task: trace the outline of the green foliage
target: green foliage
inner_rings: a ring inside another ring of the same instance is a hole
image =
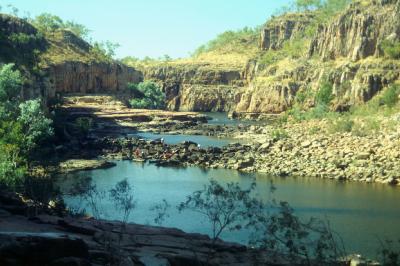
[[[86,137],[90,130],[93,126],[93,119],[89,117],[78,117],[75,122],[75,126],[78,131],[78,135],[79,134],[83,136]]]
[[[115,188],[114,188],[109,191],[110,199],[113,201],[116,208],[123,211],[123,217],[122,221],[124,225],[126,224],[130,215],[131,211],[135,208],[136,204],[133,198],[133,187],[128,183],[127,179],[124,179],[116,184]]]
[[[282,128],[278,128],[274,129],[271,133],[271,136],[275,141],[285,139],[289,137],[288,133],[287,132],[287,131]]]
[[[286,260],[288,265],[332,265],[337,264],[339,258],[346,255],[345,250],[339,245],[338,236],[334,235],[329,225],[329,223],[319,219],[311,218],[305,221],[296,216],[293,209],[287,202],[276,203],[274,200],[269,206],[270,212],[261,212],[255,225],[257,229],[253,236],[251,243],[268,251],[268,256],[272,259]]]
[[[52,135],[51,120],[46,118],[41,108],[40,100],[32,100],[21,103],[19,97],[23,84],[23,80],[19,71],[13,70],[13,65],[9,64],[3,66],[0,70],[0,162],[0,183],[7,186],[14,188],[22,184],[26,174],[28,159],[32,151],[47,137]]]
[[[324,81],[320,86],[319,90],[318,91],[315,96],[315,101],[317,105],[329,105],[329,104],[333,99],[334,98],[332,92],[332,84],[328,82]]]
[[[400,90],[400,86],[398,85],[393,85],[386,89],[386,90],[381,97],[381,103],[391,108],[395,106],[399,100]]]
[[[352,134],[356,136],[364,137],[369,135],[376,134],[380,129],[380,124],[378,120],[376,118],[372,117],[367,117],[354,123],[354,124],[352,128]]]
[[[335,121],[330,125],[329,130],[332,133],[338,133],[351,132],[353,128],[354,124],[354,121],[347,117],[342,117],[344,118],[340,118]]]
[[[90,47],[90,52],[95,59],[99,61],[111,61],[115,55],[115,50],[120,46],[118,43],[114,43],[109,41],[104,41],[106,42],[95,42],[93,43],[91,49]]]
[[[27,170],[26,165],[26,161],[22,147],[23,147],[24,143],[22,127],[22,123],[15,121],[1,121],[0,124],[0,183],[7,186],[11,188],[15,188],[22,184]]]
[[[256,44],[259,35],[260,29],[259,27],[253,28],[246,27],[236,31],[227,31],[220,34],[214,39],[196,49],[192,55],[195,57],[200,55],[200,54],[212,51],[230,52],[231,51],[242,53],[246,52],[244,48],[247,45],[252,44]]]
[[[304,56],[307,48],[307,42],[305,39],[301,38],[296,38],[291,40],[284,43],[282,48],[277,50],[269,50],[261,55],[258,62],[261,68],[262,67],[263,67],[271,65],[281,60],[286,58],[295,59],[302,58],[300,57]]]
[[[400,59],[400,42],[398,41],[385,40],[380,44],[381,48],[383,51],[385,56],[392,59]]]
[[[58,30],[69,30],[75,34],[79,37],[83,38],[87,38],[89,34],[90,30],[89,30],[83,25],[76,23],[72,21],[68,21],[64,22],[60,17],[47,13],[43,13],[30,22],[38,29],[38,30],[44,34],[54,32]]]
[[[321,8],[322,4],[321,0],[296,0],[295,2],[295,6],[296,6],[298,10],[309,10]]]
[[[40,100],[36,99],[37,100],[31,100],[24,102],[19,105],[20,111],[20,115],[17,120],[23,124],[24,137],[25,145],[28,151],[31,151],[48,138],[53,135],[52,120],[47,118],[42,110],[41,104]]]
[[[188,196],[186,201],[181,203],[178,207],[178,211],[189,210],[197,212],[205,216],[210,222],[212,229],[213,244],[218,239],[222,232],[226,230],[235,231],[241,230],[246,224],[250,224],[252,219],[256,216],[263,207],[262,202],[252,197],[251,193],[254,191],[256,184],[252,183],[249,189],[242,189],[238,183],[228,183],[226,186],[222,185],[212,178],[208,184],[202,190],[196,191],[192,195]]]
[[[160,89],[156,83],[149,81],[145,81],[138,84],[131,84],[133,83],[128,84],[128,87],[133,95],[135,97],[129,101],[132,108],[143,109],[163,109],[165,106],[165,96],[161,89]]]
[[[379,250],[380,262],[381,260],[382,265],[387,266],[396,266],[400,265],[400,240],[397,241],[387,240],[383,242],[381,242],[381,250]]]
[[[23,79],[19,71],[17,70],[14,71],[14,64],[7,64],[2,67],[0,71],[0,103],[3,103],[15,101],[18,99],[22,85],[23,85]]]

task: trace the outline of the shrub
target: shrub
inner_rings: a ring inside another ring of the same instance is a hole
[[[14,68],[14,64],[7,64],[2,67],[0,71],[0,103],[5,103],[17,100],[20,94],[21,89],[23,84],[23,80],[22,76],[18,70],[13,70]]]
[[[379,121],[373,118],[366,118],[361,121],[359,121],[353,125],[352,129],[352,133],[353,135],[362,137],[367,136],[371,134],[373,134],[379,131],[380,129],[380,125]]]
[[[316,92],[315,100],[317,105],[327,105],[333,100],[332,89],[332,84],[326,81],[323,81],[321,85],[317,93]]]
[[[145,81],[138,84],[131,84],[133,83],[128,84],[128,89],[130,89],[134,97],[134,98],[130,100],[130,104],[132,108],[145,109],[163,109],[165,106],[165,95],[161,90],[156,83],[149,81]]]
[[[342,118],[338,119],[331,124],[330,128],[330,132],[333,133],[337,133],[337,132],[341,133],[346,132],[351,132],[354,124],[354,121],[346,117],[347,118]]]
[[[400,86],[396,85],[392,85],[385,91],[381,97],[381,103],[389,107],[390,108],[394,107],[399,100],[400,88]]]
[[[52,120],[47,118],[42,110],[40,100],[36,99],[37,100],[31,100],[24,102],[19,105],[20,111],[20,115],[17,120],[22,123],[24,131],[24,135],[25,145],[28,151],[32,150],[44,140],[49,137],[53,135]]]
[[[78,133],[86,137],[89,132],[89,131],[93,126],[93,119],[89,117],[80,117],[76,119],[75,124],[76,129],[80,132]]]
[[[41,32],[46,33],[53,32],[59,30],[69,30],[75,34],[79,37],[83,38],[87,38],[89,34],[90,30],[83,25],[76,23],[72,21],[68,21],[64,22],[60,17],[47,13],[42,13],[30,22]]]
[[[260,211],[264,206],[262,202],[253,197],[252,193],[256,186],[255,182],[252,183],[249,189],[242,189],[238,183],[229,183],[225,185],[220,184],[215,180],[211,179],[209,184],[202,189],[193,193],[192,195],[188,196],[186,201],[181,203],[178,207],[178,211],[189,210],[197,212],[205,216],[210,222],[212,229],[212,235],[213,245],[217,241],[219,237],[225,230],[238,231],[242,229],[242,227],[248,225],[251,221]]]
[[[289,137],[289,136],[286,130],[285,130],[281,128],[276,128],[278,129],[274,129],[271,133],[271,136],[275,141],[285,139]]]
[[[381,44],[381,48],[383,51],[385,56],[392,59],[400,59],[400,42],[398,41],[384,40]]]

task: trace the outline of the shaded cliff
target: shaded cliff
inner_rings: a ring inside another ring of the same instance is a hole
[[[92,52],[91,45],[70,31],[61,29],[53,32],[40,32],[31,24],[25,20],[8,15],[0,14],[0,63],[16,63],[17,67],[23,72],[27,81],[23,93],[24,98],[41,97],[45,99],[54,97],[58,93],[87,93],[112,92],[124,90],[128,82],[138,82],[143,81],[142,72],[111,59],[100,58]]]

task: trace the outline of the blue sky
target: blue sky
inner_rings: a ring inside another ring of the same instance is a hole
[[[112,0],[0,0],[0,6],[11,4],[19,9],[21,15],[28,11],[33,17],[45,11],[59,16],[65,20],[72,20],[88,27],[94,40],[99,41],[108,40],[119,43],[121,47],[117,50],[117,57],[134,56],[142,58],[146,56],[157,57],[167,54],[175,58],[188,56],[194,49],[210,40],[223,31],[239,29],[248,26],[252,27],[262,24],[279,8],[290,2],[290,0]]]

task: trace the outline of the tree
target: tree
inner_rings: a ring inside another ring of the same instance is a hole
[[[98,60],[112,60],[115,55],[115,51],[120,45],[117,43],[115,43],[108,41],[104,42],[94,42],[91,47],[90,51],[94,57]]]
[[[111,200],[114,201],[115,207],[118,209],[122,209],[123,213],[123,217],[122,222],[123,222],[123,226],[125,226],[129,218],[131,211],[135,208],[136,204],[133,198],[133,189],[128,182],[126,178],[116,184],[115,188],[114,188],[109,191],[110,197]]]
[[[343,245],[338,243],[339,236],[334,234],[330,227],[328,222],[314,218],[304,221],[294,214],[294,211],[287,202],[280,202],[279,204],[272,200],[270,206],[259,213],[257,220],[253,225],[256,229],[251,241],[251,244],[268,251],[268,255],[272,258],[274,257],[286,260],[291,265],[337,265],[338,259],[346,255]]]
[[[332,93],[333,87],[332,89],[332,84],[326,81],[323,81],[317,93],[316,92],[315,100],[318,106],[319,105],[323,105],[325,106],[329,104],[333,99],[334,98]]]
[[[192,195],[188,196],[186,201],[181,203],[178,207],[178,211],[182,211],[188,209],[204,215],[209,220],[211,224],[213,244],[217,241],[220,236],[225,230],[236,231],[241,230],[243,226],[250,224],[252,220],[263,208],[263,203],[250,195],[254,190],[256,185],[254,181],[248,189],[242,189],[238,183],[229,183],[225,186],[221,185],[215,180],[211,179],[208,185],[201,190],[194,192]]]
[[[322,7],[322,3],[321,0],[296,0],[295,3],[297,9],[302,10],[308,10],[317,9]]]
[[[131,92],[133,94],[134,98],[130,100],[130,104],[132,108],[145,109],[161,109],[165,107],[165,95],[158,86],[157,84],[151,81],[145,81],[138,84],[129,83],[128,88]]]
[[[5,117],[9,117],[15,115],[15,107],[14,102],[18,101],[20,93],[22,88],[23,82],[23,78],[18,70],[13,70],[15,64],[5,64],[0,70],[0,118],[4,119]]]
[[[24,142],[23,137],[22,126],[20,122],[14,121],[1,121],[0,124],[0,184],[6,185],[8,187],[14,189],[22,184],[27,171],[26,165],[26,161],[23,155],[21,148]]]
[[[84,39],[88,39],[89,38],[89,34],[91,31],[85,26],[81,24],[79,24],[73,21],[66,21],[63,26],[65,29],[69,30],[79,37]]]
[[[85,26],[81,24],[77,23],[73,21],[68,21],[64,22],[60,17],[47,13],[43,13],[33,19],[31,22],[40,32],[45,33],[49,33],[54,32],[58,30],[68,30],[72,32],[81,38],[87,39],[89,36],[90,30]]]
[[[58,16],[47,13],[43,13],[35,17],[35,18],[32,22],[33,25],[40,31],[45,33],[48,32],[53,32],[59,29],[63,28],[63,20],[59,17]]]
[[[20,111],[20,115],[17,120],[22,123],[24,131],[24,136],[26,148],[29,151],[33,149],[44,140],[49,137],[53,135],[52,120],[47,118],[42,110],[40,100],[36,99],[37,100],[31,100],[24,102],[19,105]]]

